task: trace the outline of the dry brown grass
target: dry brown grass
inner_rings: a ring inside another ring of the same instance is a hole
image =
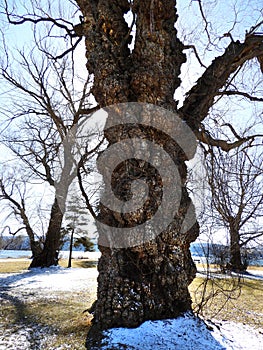
[[[241,278],[239,281],[237,277],[231,278],[222,278],[215,278],[207,281],[203,278],[196,278],[190,286],[190,290],[193,302],[193,306],[195,310],[200,312],[200,314],[209,319],[214,318],[244,323],[259,328],[263,326],[263,311],[262,307],[263,303],[263,280],[253,280],[246,278]],[[199,304],[203,301],[202,305]]]
[[[94,301],[86,299],[82,294],[81,296],[76,293],[69,293],[66,295],[62,293],[55,298],[50,298],[46,299],[42,297],[24,303],[22,307],[12,302],[6,302],[1,306],[0,319],[2,329],[12,327],[12,333],[23,326],[25,328],[33,326],[32,325],[41,331],[41,328],[48,336],[48,342],[45,347],[47,349],[56,349],[66,343],[67,348],[74,350],[85,350],[85,341],[90,325],[91,318],[87,314],[82,312]]]
[[[29,265],[30,265],[31,261],[30,259],[13,259],[9,258],[11,259],[0,259],[0,273],[16,273],[26,269],[28,269]]]
[[[0,273],[16,273],[20,272],[29,268],[31,261],[30,259],[15,259],[9,258],[7,259],[0,259]],[[86,259],[72,259],[72,268],[86,268],[95,267],[97,263],[97,262],[92,260]],[[68,260],[64,259],[60,259],[62,260],[59,260],[59,265],[63,267],[67,267],[68,263]]]
[[[72,350],[85,350],[85,341],[90,324],[91,318],[83,311],[91,305],[95,297],[82,292],[68,293],[56,292],[54,296],[43,296],[36,298],[25,300],[20,306],[10,301],[6,301],[1,305],[0,316],[1,326],[14,329],[22,324],[26,327],[28,325],[33,324],[40,329],[47,329],[50,335],[47,350],[59,348],[65,344]],[[194,302],[192,306],[196,307],[203,296],[204,303],[201,310],[201,314],[208,318],[214,318],[244,323],[256,327],[262,327],[263,284],[263,280],[256,280],[229,278],[215,279],[206,281],[204,278],[198,277],[193,282],[190,287],[191,294]],[[28,268],[31,260],[17,259],[9,259],[0,262],[0,273],[17,272]],[[92,262],[84,260],[72,260],[73,267],[87,267]],[[67,261],[63,260],[59,262],[63,266],[67,266]]]

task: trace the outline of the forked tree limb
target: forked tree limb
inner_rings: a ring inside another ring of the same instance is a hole
[[[227,152],[235,148],[239,147],[243,144],[255,138],[255,136],[251,136],[243,138],[239,138],[239,139],[233,142],[228,142],[224,140],[215,138],[213,138],[207,130],[203,129],[201,131],[197,131],[196,129],[195,134],[196,136],[199,141],[208,145],[218,147],[222,149],[223,151]]]
[[[193,45],[186,45],[185,44],[184,49],[192,49],[194,52],[197,59],[199,63],[202,67],[207,68],[207,66],[205,66],[202,62],[195,46]]]

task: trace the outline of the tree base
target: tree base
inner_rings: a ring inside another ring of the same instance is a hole
[[[44,249],[40,254],[34,257],[28,269],[41,267],[42,268],[46,267],[57,266],[58,264],[58,251],[54,251],[53,253],[52,251],[46,252]]]
[[[94,314],[93,325],[98,329],[106,329],[120,327],[134,328],[148,320],[160,320],[164,319],[175,318],[184,312],[190,311],[192,303],[188,287],[194,278],[196,273],[196,268],[192,260],[189,249],[189,244],[184,244],[180,236],[177,242],[171,240],[169,245],[164,243],[160,236],[155,242],[150,242],[142,246],[124,249],[113,249],[100,247],[102,254],[98,264],[99,275],[98,280],[98,299],[94,307]]]

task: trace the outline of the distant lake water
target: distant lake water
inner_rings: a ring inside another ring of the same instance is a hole
[[[17,258],[31,258],[33,253],[29,250],[0,250],[0,259]],[[79,258],[81,259],[86,258],[93,260],[97,260],[99,258],[100,254],[99,252],[89,252],[77,251],[73,251],[72,253],[72,257],[76,259]],[[62,258],[67,259],[69,255],[69,251],[60,251],[59,254],[59,258]]]
[[[0,259],[17,258],[31,258],[32,254],[30,250],[0,250]],[[72,257],[76,259],[82,259],[84,258],[92,260],[97,260],[100,256],[100,252],[89,252],[77,251],[73,251],[72,253]],[[206,258],[202,257],[199,257],[194,255],[193,258],[195,262],[202,263],[206,264]],[[252,262],[251,260],[250,265],[259,266],[263,266],[263,259],[258,259],[253,261]],[[67,259],[69,255],[69,251],[60,251],[59,254],[59,258]]]
[[[30,258],[32,256],[32,252],[28,250],[0,250],[0,258],[4,259],[7,258]]]

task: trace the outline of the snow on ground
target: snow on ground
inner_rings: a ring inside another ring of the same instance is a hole
[[[101,349],[105,350],[115,348],[115,349],[144,350],[152,349],[161,350],[221,350],[259,350],[263,349],[263,330],[255,330],[248,326],[231,322],[217,321],[205,323],[190,314],[185,315],[173,320],[151,321],[146,322],[139,327],[134,329],[127,329],[123,328],[113,329],[105,332],[107,344],[105,343]],[[1,292],[19,295],[23,290],[23,297],[27,292],[28,295],[46,292],[51,296],[56,296],[62,291],[66,292],[83,291],[91,290],[93,293],[96,289],[96,284],[97,272],[95,268],[85,269],[78,268],[70,269],[56,267],[49,269],[34,269],[13,274],[0,274],[0,300],[1,298]],[[14,333],[11,329],[1,333],[1,321],[0,323],[0,350],[12,349],[15,350],[23,350],[32,349],[29,345],[30,338],[36,334],[36,330],[31,328],[20,329]],[[38,334],[45,334],[45,330],[38,329]],[[40,341],[39,346],[33,349],[47,349],[42,347]],[[65,343],[64,349],[68,349]]]
[[[26,270],[21,273],[6,274],[0,274],[0,287],[27,290],[25,289],[46,291],[47,290],[52,292],[59,291],[71,291],[71,292],[93,288],[98,274],[97,270],[93,268],[86,269],[82,268],[67,269],[59,266],[58,267],[44,268],[43,269],[37,268]]]
[[[206,277],[208,274],[210,278],[214,278],[223,279],[236,277],[249,279],[254,280],[263,280],[263,271],[259,270],[249,270],[246,272],[242,274],[240,273],[236,273],[232,272],[228,274],[223,274],[219,272],[218,273],[218,269],[212,269],[210,268],[209,270],[201,269],[199,268],[197,272],[196,277]]]
[[[138,350],[147,349],[170,350],[221,350],[225,349],[230,350],[263,350],[263,335],[249,327],[231,322],[223,322],[209,323],[209,329],[212,325],[213,331],[210,331],[204,322],[190,314],[186,314],[183,316],[173,320],[153,321],[147,321],[139,327],[134,329],[127,329],[119,328],[113,329],[105,333],[108,338],[109,345],[105,345],[101,349],[105,350],[110,349],[112,345],[119,349],[126,349],[121,345],[125,344],[128,349]]]

